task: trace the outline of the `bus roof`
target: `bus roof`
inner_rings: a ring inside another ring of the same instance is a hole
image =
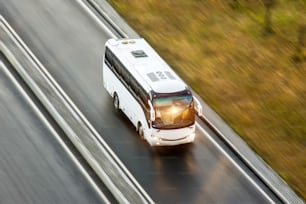
[[[111,39],[106,42],[106,45],[112,52],[121,62],[138,81],[142,85],[144,89],[149,92],[152,90],[158,93],[169,93],[178,92],[186,89],[187,86],[180,78],[160,56],[156,52],[142,37],[137,39]]]

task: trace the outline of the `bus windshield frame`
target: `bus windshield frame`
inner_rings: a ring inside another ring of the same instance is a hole
[[[152,103],[154,108],[155,114],[155,119],[152,123],[152,127],[158,129],[176,129],[188,127],[195,123],[195,116],[194,103],[192,95],[190,90],[186,89],[186,90],[179,92],[167,94],[163,93],[152,93]]]

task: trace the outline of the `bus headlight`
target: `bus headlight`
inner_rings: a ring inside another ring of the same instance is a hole
[[[159,139],[157,136],[153,135],[152,136],[152,141],[157,142]]]
[[[152,135],[152,143],[155,145],[160,145],[159,139],[160,141],[159,137]]]

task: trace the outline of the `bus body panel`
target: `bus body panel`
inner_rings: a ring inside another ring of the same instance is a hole
[[[152,146],[166,146],[183,144],[190,143],[194,142],[195,136],[195,125],[193,125],[188,127],[170,130],[165,130],[153,129],[151,135],[150,141],[148,141],[151,145]]]
[[[114,97],[114,93],[116,93],[119,99],[119,108],[129,119],[136,128],[137,128],[138,124],[139,121],[144,129],[145,138],[146,137],[150,134],[150,132],[148,126],[149,125],[145,122],[146,118],[144,112],[142,108],[137,101],[121,82],[107,66],[104,62],[103,64],[104,68],[103,67],[103,72],[104,86],[108,92],[112,97]],[[129,108],[132,107],[134,108]]]

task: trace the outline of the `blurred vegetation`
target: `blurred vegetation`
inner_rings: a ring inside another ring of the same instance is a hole
[[[185,81],[248,143],[250,147],[260,155],[301,197],[306,198],[306,53],[305,43],[306,0],[200,0],[167,0],[163,1],[153,0],[142,1],[136,0],[110,0],[111,3],[133,28],[148,41]]]

